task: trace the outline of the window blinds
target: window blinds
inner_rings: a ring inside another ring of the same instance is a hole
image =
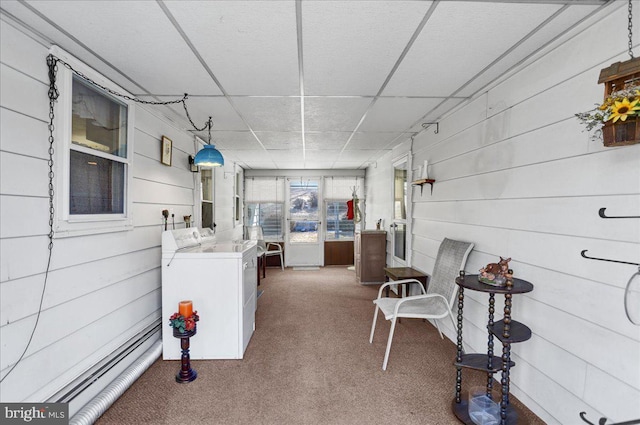
[[[245,203],[271,203],[284,202],[284,185],[285,179],[280,177],[253,177],[245,179]]]
[[[324,182],[324,195],[325,199],[338,200],[345,200],[352,199],[354,189],[355,187],[357,196],[362,199],[364,196],[364,179],[361,177],[325,177]]]

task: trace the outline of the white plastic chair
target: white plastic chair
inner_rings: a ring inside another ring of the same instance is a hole
[[[264,240],[262,226],[257,225],[247,227],[247,239],[257,241],[257,256],[266,263],[267,257],[275,256],[279,256],[282,270],[284,270],[283,253],[282,248],[280,244],[271,242],[267,243]]]
[[[455,279],[464,268],[469,254],[474,247],[473,243],[457,241],[445,238],[439,248],[431,278],[428,283],[428,288],[426,292],[421,283],[414,279],[391,281],[381,285],[378,294],[378,298],[373,301],[376,306],[369,340],[372,344],[379,309],[384,315],[386,320],[392,321],[382,368],[386,370],[397,318],[413,318],[432,319],[442,339],[443,337],[438,324],[438,320],[449,316],[455,329],[457,326],[452,313],[458,290]],[[383,290],[387,287],[406,282],[417,282],[422,294],[401,298],[382,297]]]
[[[264,253],[265,257],[278,256],[280,257],[280,261],[281,269],[284,270],[283,253],[282,247],[280,244],[276,243],[268,242],[264,247]],[[264,244],[264,241],[261,242]],[[266,262],[266,257],[265,260]]]

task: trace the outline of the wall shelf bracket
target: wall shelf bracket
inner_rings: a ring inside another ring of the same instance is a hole
[[[436,128],[434,132],[434,134],[438,134],[439,132],[439,123],[437,122],[426,122],[421,124],[424,129],[425,129],[431,125],[434,125],[435,123]]]
[[[429,184],[431,187],[431,195],[433,192],[433,183],[436,181],[433,179],[422,179],[411,182],[413,183],[411,184],[415,186],[420,186],[421,192],[421,196],[423,192],[423,188],[425,184]]]

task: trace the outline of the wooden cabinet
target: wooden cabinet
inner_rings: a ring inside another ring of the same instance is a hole
[[[385,275],[384,268],[386,265],[386,231],[372,230],[365,230],[356,233],[354,244],[354,261],[357,281],[364,284],[371,283],[381,283],[385,281]]]

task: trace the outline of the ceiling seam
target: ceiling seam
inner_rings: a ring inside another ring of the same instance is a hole
[[[419,24],[413,33],[407,44],[396,61],[377,93],[369,105],[348,139],[345,143],[337,157],[334,161],[332,167],[336,164],[351,141],[355,134],[366,118],[368,114],[372,109],[386,87],[404,59],[408,52],[411,48],[424,27],[434,12],[441,0],[437,0],[432,3]]]
[[[529,56],[522,59],[510,67],[497,78],[499,78],[519,66],[530,57],[536,54],[545,48],[551,43],[558,39],[562,35],[570,31],[586,19],[595,14],[614,1],[612,0],[602,0],[596,3],[601,5],[597,9],[591,12],[578,22],[575,23],[556,36],[552,39],[529,54]],[[481,74],[500,60],[507,54],[505,53],[473,77],[468,82],[461,86],[442,102],[433,108],[422,117],[411,125],[409,129],[421,122],[425,120],[427,116],[443,104],[446,100],[463,98],[455,95],[474,80]],[[565,1],[562,8],[559,9],[542,23],[528,34],[524,38],[506,52],[510,52],[515,47],[519,45],[525,40],[529,38],[544,25],[546,25],[562,13],[567,10],[570,5],[579,5],[583,3],[568,3]],[[476,92],[465,98],[472,99],[479,93],[496,80],[496,78],[480,88]],[[459,104],[449,110],[450,111],[462,103],[457,103]],[[435,119],[436,121],[442,118],[442,116]],[[427,126],[424,130],[420,130],[418,133],[426,130]]]
[[[408,129],[409,130],[426,119],[426,117],[456,95],[466,87],[514,51],[518,47],[534,35],[569,8],[570,7],[565,4],[538,25],[499,56],[459,87],[449,96],[434,107],[419,119],[414,122]],[[467,98],[471,98],[479,92],[477,91]],[[436,121],[442,117],[439,117],[434,120]]]
[[[127,75],[121,71],[108,61],[94,51],[88,46],[81,42],[81,41],[48,18],[24,0],[18,0],[19,3],[36,15],[48,24],[63,34],[88,52],[117,73],[123,76],[128,81],[141,89],[148,95],[151,93]],[[64,50],[70,50],[69,48]]]
[[[295,7],[296,5],[296,20],[297,34],[299,75],[300,104],[301,118],[301,131],[302,151],[303,167],[306,167],[306,150],[305,127],[305,101],[304,78],[303,46],[302,19],[302,5],[301,0],[296,0]]]
[[[231,99],[229,95],[201,55],[170,11],[164,3],[163,0],[156,0],[157,3],[190,49],[217,86],[231,106],[232,108],[238,115],[259,144],[266,153],[266,148],[241,112],[238,109]]]

